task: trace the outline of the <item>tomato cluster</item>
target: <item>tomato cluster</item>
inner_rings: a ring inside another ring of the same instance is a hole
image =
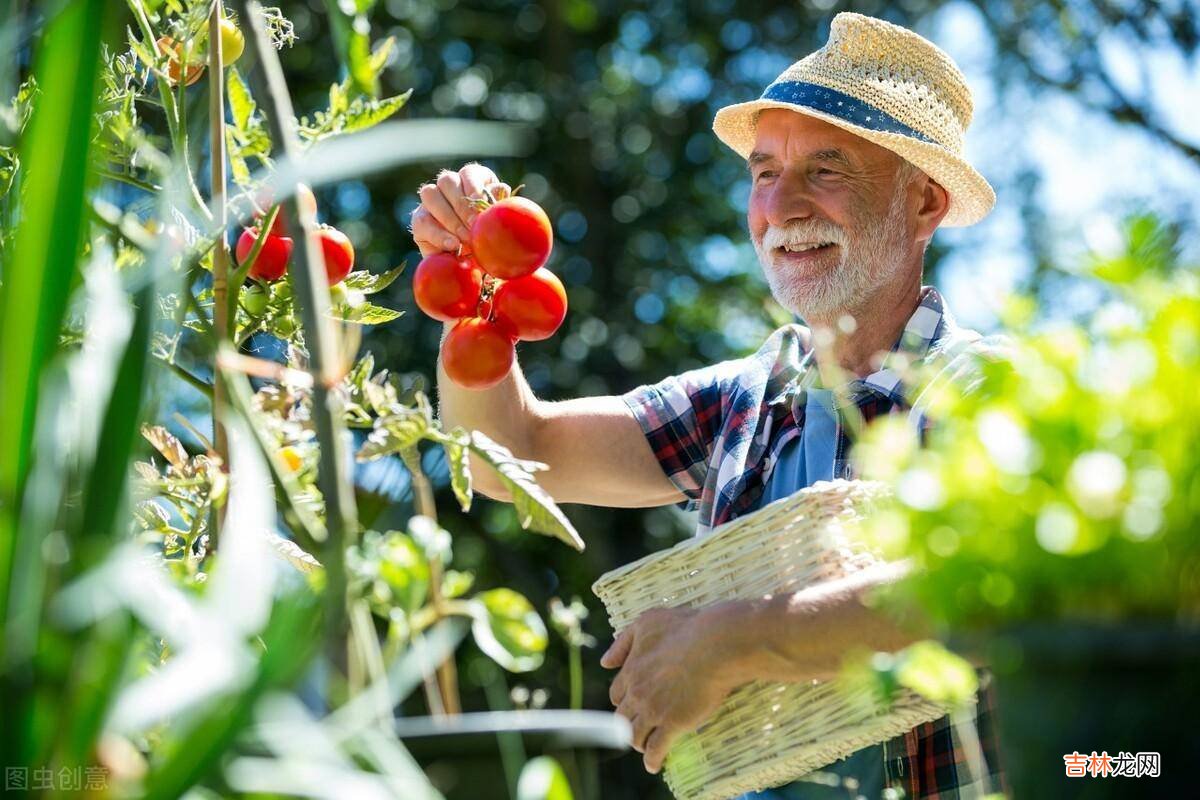
[[[294,245],[281,218],[277,215],[274,223],[266,234],[264,241],[248,272],[248,277],[267,283],[279,280],[287,272]],[[353,245],[345,234],[336,228],[328,225],[321,225],[316,233],[324,258],[328,285],[333,289],[353,270],[355,256]],[[260,235],[261,225],[244,229],[234,249],[238,265],[245,266]],[[305,189],[301,193],[303,202],[316,203]]]
[[[167,77],[170,84],[175,87],[182,81],[188,86],[200,79],[205,69],[207,56],[207,27],[196,39],[186,44],[168,36],[162,36],[154,43],[158,52],[167,57]],[[226,17],[219,21],[223,65],[230,66],[239,59],[244,50],[245,42],[244,35],[234,20]]]
[[[549,257],[554,239],[549,219],[541,207],[526,198],[514,196],[495,201],[490,195],[471,225],[469,247],[461,253],[438,252],[423,259],[414,273],[414,299],[423,312],[436,320],[456,323],[442,343],[442,365],[449,377],[464,388],[483,389],[496,385],[508,374],[515,357],[515,343],[520,340],[532,341],[549,338],[562,324],[567,308],[566,292],[560,280],[543,266]]]

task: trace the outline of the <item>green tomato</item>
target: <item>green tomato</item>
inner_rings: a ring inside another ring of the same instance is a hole
[[[296,332],[296,319],[291,315],[277,318],[272,326],[272,332],[281,338],[289,338]]]
[[[331,305],[335,307],[339,307],[347,304],[348,298],[348,292],[343,282],[339,282],[329,287]]]
[[[267,292],[259,284],[252,284],[243,290],[241,301],[243,307],[250,316],[258,317],[262,316],[266,309],[269,299]]]

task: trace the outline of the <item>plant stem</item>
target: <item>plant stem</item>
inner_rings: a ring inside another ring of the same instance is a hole
[[[160,357],[161,361],[168,366],[175,375],[211,400],[213,396],[213,386],[192,374],[173,361]]]
[[[575,710],[582,710],[582,705],[583,676],[582,671],[581,646],[572,642],[569,646],[569,673],[570,695],[570,709]]]
[[[410,473],[414,494],[414,503],[417,513],[428,517],[437,523],[437,511],[432,486],[422,468],[419,450],[415,446],[401,450],[400,455]],[[438,685],[446,713],[451,715],[461,713],[456,666],[453,654],[437,667]],[[443,566],[439,557],[430,558],[430,599],[434,614],[434,624],[449,614],[445,600],[442,595]]]
[[[220,23],[223,16],[223,0],[214,0],[208,23],[209,30],[208,67],[209,72],[210,178],[211,212],[215,226],[222,232],[213,246],[213,282],[214,308],[213,312],[214,354],[220,352],[222,344],[229,340],[228,301],[229,248],[225,231],[226,223],[226,165],[223,84],[223,71]],[[213,427],[215,451],[222,461],[221,469],[229,473],[229,456],[227,434],[221,421],[227,402],[227,389],[220,373],[215,367],[212,400]],[[218,544],[224,516],[224,505],[215,516],[217,524],[210,537],[210,547],[215,550]]]
[[[288,221],[297,220],[303,233],[294,240],[293,281],[313,378],[312,410],[319,446],[318,487],[325,501],[327,537],[320,558],[326,569],[324,636],[331,655],[335,654],[335,642],[343,637],[347,621],[347,599],[344,552],[357,532],[358,524],[352,481],[346,470],[349,461],[344,434],[342,402],[337,390],[341,370],[337,333],[328,320],[330,301],[321,249],[315,246],[315,209],[295,200],[297,185],[293,179],[277,188],[277,199],[287,198]],[[295,164],[301,149],[292,125],[295,115],[288,88],[277,53],[272,46],[260,4],[249,0],[241,17],[246,29],[247,49],[262,68],[252,73],[257,82],[256,95],[263,99],[272,139],[280,149],[282,158]]]
[[[101,168],[98,172],[103,177],[135,187],[149,193],[155,193],[161,191],[162,187],[155,185],[131,175],[117,172],[107,169]]]

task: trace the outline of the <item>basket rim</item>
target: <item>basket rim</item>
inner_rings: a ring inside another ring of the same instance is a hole
[[[654,552],[604,573],[591,586],[593,593],[602,599],[609,585],[648,564],[669,560],[693,549],[707,547],[715,540],[723,537],[730,529],[742,527],[755,517],[778,513],[784,510],[823,502],[831,495],[846,495],[853,491],[860,491],[875,498],[882,497],[889,493],[888,485],[880,481],[855,479],[850,480],[840,478],[828,481],[818,481],[787,496],[774,501],[748,514],[729,521],[702,534],[690,537],[667,549]]]

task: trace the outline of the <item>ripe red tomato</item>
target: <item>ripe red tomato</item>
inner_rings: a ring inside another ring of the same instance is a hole
[[[457,384],[468,389],[485,389],[498,384],[508,373],[516,356],[513,341],[502,327],[479,317],[463,318],[446,336],[441,347],[442,365],[447,375]]]
[[[167,72],[171,85],[178,85],[181,75],[185,75],[185,85],[191,85],[199,80],[205,69],[204,63],[197,60],[200,55],[199,50],[194,44],[189,54],[189,62],[185,72],[182,66],[184,45],[168,36],[162,36],[156,42],[157,50],[168,57]]]
[[[546,268],[540,268],[530,275],[502,282],[496,290],[493,299],[494,316],[497,322],[507,327],[521,340],[534,341],[548,338],[557,330],[564,320],[567,308],[567,296],[561,281]]]
[[[480,212],[471,225],[470,247],[480,266],[487,272],[495,277],[508,280],[530,274],[546,263],[551,252],[553,237],[550,221],[543,209],[535,203],[525,198],[517,196],[502,200]]]
[[[483,277],[483,273],[471,258],[457,256],[448,252],[439,252],[431,255],[421,261],[414,274],[413,285],[414,298],[419,308],[431,318],[441,321],[453,321],[460,318],[474,315],[479,301]]]
[[[332,286],[342,281],[353,268],[355,256],[353,246],[348,237],[339,230],[331,226],[323,225],[318,229],[317,234],[323,253],[328,281],[328,285]]]
[[[250,277],[269,282],[276,281],[284,275],[287,269],[294,243],[291,238],[279,236],[268,233],[259,253],[248,273]],[[244,230],[237,243],[236,256],[239,264],[244,264],[258,237],[258,228],[250,228]]]

